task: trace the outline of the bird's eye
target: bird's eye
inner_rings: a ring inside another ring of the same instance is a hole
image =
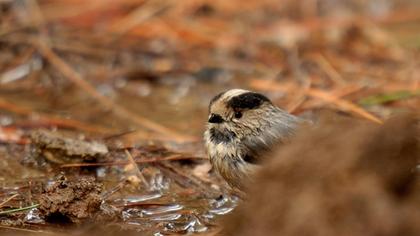
[[[242,112],[238,111],[236,111],[234,115],[236,119],[237,118],[238,119],[242,117]]]

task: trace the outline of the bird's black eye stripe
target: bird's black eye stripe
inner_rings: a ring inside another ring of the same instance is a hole
[[[227,105],[234,109],[253,109],[258,108],[262,104],[265,102],[270,102],[270,100],[266,97],[265,96],[258,93],[252,92],[247,92],[234,97],[233,97],[228,101]]]
[[[223,118],[220,115],[216,114],[211,114],[209,119],[208,122],[211,123],[220,123],[224,122]]]

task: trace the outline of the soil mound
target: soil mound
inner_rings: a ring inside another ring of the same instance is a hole
[[[64,175],[60,175],[57,181],[47,187],[44,192],[40,197],[39,201],[40,205],[39,210],[46,220],[50,222],[61,223],[79,223],[84,219],[91,218],[95,213],[99,211],[102,199],[101,199],[100,194],[102,190],[102,185],[98,183],[91,177],[82,178],[76,181],[68,181]]]
[[[324,119],[316,127],[299,131],[291,144],[280,148],[257,175],[254,184],[249,187],[249,198],[221,223],[224,228],[223,235],[354,235],[420,235],[420,185],[416,168],[420,155],[420,116],[411,114],[398,116],[387,121],[382,126],[346,118]]]

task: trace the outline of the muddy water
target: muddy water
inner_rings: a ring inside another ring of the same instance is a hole
[[[201,137],[207,116],[207,108],[209,100],[219,92],[236,87],[245,87],[233,79],[228,82],[212,84],[207,82],[201,82],[192,76],[182,78],[163,78],[156,82],[142,81],[140,77],[136,80],[119,79],[111,83],[96,84],[96,88],[103,94],[111,98],[130,111],[140,115],[179,132]],[[139,128],[129,122],[123,122],[119,117],[108,110],[103,108],[83,91],[71,85],[55,90],[53,85],[39,85],[35,87],[31,85],[14,89],[0,88],[0,94],[3,99],[11,101],[17,105],[38,112],[72,118],[101,125],[119,130],[130,128]],[[7,123],[9,116],[2,114],[2,120]]]
[[[105,186],[102,195],[103,201],[97,222],[102,225],[101,215],[112,214],[112,220],[105,217],[107,225],[118,225],[119,228],[157,235],[211,232],[217,231],[217,218],[232,211],[237,203],[237,198],[230,195],[223,184],[213,174],[201,173],[208,177],[203,180],[194,175],[192,170],[199,165],[205,165],[206,161],[202,161],[184,164],[167,163],[170,167],[151,164],[138,165],[145,175],[148,185],[132,183],[125,181],[133,172],[127,171],[126,166],[104,166],[87,170],[78,168],[63,169],[49,163],[27,163],[32,145],[7,143],[0,145],[1,164],[0,169],[0,180],[1,184],[0,203],[12,197],[2,209],[10,209],[36,205],[38,198],[48,184],[53,182],[59,172],[64,171],[69,179],[75,181],[81,176],[93,176]],[[191,75],[180,78],[164,78],[156,82],[120,79],[112,83],[96,84],[98,90],[129,110],[180,133],[197,137],[197,142],[179,145],[169,141],[152,142],[145,136],[128,134],[126,139],[125,135],[113,139],[108,143],[115,148],[122,146],[137,147],[141,145],[153,143],[158,146],[162,145],[178,151],[186,151],[200,158],[204,155],[201,138],[207,116],[208,101],[216,94],[226,89],[241,85],[233,80],[226,80],[221,83],[211,84],[199,81]],[[35,129],[54,127],[47,124],[37,123],[37,113],[49,116],[65,117],[112,129],[112,134],[100,134],[71,129],[64,132],[77,137],[82,136],[99,140],[105,136],[144,129],[121,118],[109,111],[103,109],[83,91],[71,85],[66,85],[54,90],[51,85],[39,83],[34,87],[20,86],[0,88],[1,98],[33,112],[32,117],[21,116],[10,112],[1,112],[0,116],[3,126],[19,127],[24,135]],[[37,207],[16,213],[0,215],[0,223],[9,227],[29,229],[35,232],[57,232],[56,225],[48,223]],[[111,161],[127,161],[117,148],[116,155],[110,154]],[[59,231],[70,232],[74,230],[74,226],[66,226]],[[178,170],[186,175],[179,177],[171,168]],[[196,183],[189,183],[190,176]]]

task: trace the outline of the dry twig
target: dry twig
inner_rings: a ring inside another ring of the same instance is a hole
[[[19,194],[15,194],[6,199],[2,202],[0,204],[0,208],[4,206],[5,204],[13,199],[18,196],[19,196]]]

